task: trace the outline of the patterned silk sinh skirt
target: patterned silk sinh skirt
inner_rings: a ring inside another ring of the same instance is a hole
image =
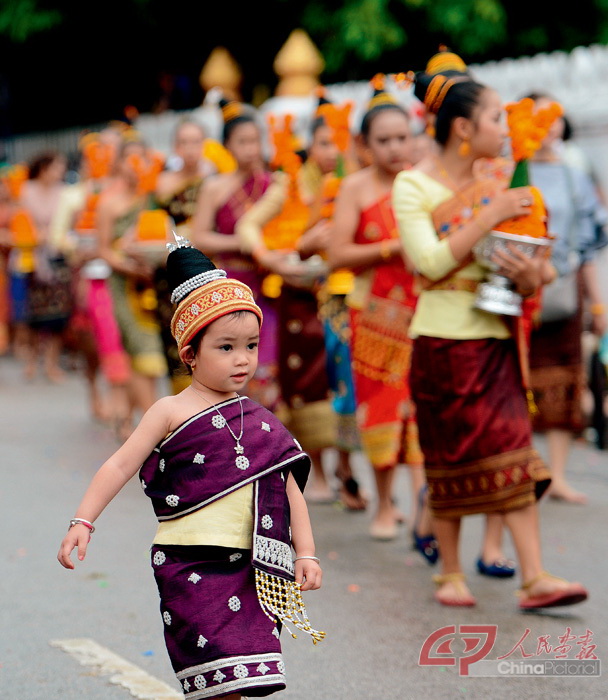
[[[470,514],[511,511],[532,504],[544,493],[550,483],[550,473],[532,445],[530,420],[526,398],[522,386],[514,340],[485,339],[459,340],[419,337],[414,342],[410,380],[413,398],[416,405],[420,442],[424,456],[430,507],[434,517],[455,518]]]
[[[159,592],[166,647],[177,678],[188,700],[216,697],[238,692],[248,697],[263,697],[285,688],[284,663],[282,659],[278,625],[265,614],[259,603],[250,551],[211,546],[195,546],[153,545],[151,549],[152,565]]]
[[[586,376],[583,363],[582,342],[583,325],[582,294],[579,281],[579,305],[577,313],[567,320],[543,323],[532,331],[530,353],[530,379],[535,401],[539,411],[533,421],[533,429],[539,433],[551,429],[559,429],[581,434],[587,424],[583,415],[582,400],[586,383]]]

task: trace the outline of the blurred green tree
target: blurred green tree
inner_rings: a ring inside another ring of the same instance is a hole
[[[448,45],[470,64],[553,51],[570,51],[580,45],[608,42],[608,0],[579,0],[575,10],[567,5],[532,3],[527,0],[259,0],[254,3],[193,2],[186,0],[107,0],[93,4],[75,0],[0,0],[0,96],[5,95],[0,123],[0,133],[19,133],[90,123],[116,117],[129,103],[146,113],[158,99],[162,76],[169,76],[180,89],[180,100],[172,105],[179,110],[197,106],[203,98],[198,76],[206,59],[217,45],[227,47],[243,70],[242,96],[247,100],[262,87],[268,94],[276,83],[272,61],[293,29],[304,28],[324,55],[326,67],[321,79],[325,83],[370,79],[376,72],[419,70],[441,42]]]

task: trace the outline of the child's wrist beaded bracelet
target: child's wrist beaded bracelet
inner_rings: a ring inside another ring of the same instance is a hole
[[[312,556],[302,555],[303,556],[298,556],[293,559],[294,562],[303,559],[307,559],[315,561],[316,563],[320,563],[320,559],[316,556]]]
[[[95,527],[87,520],[80,518],[74,518],[69,521],[69,529],[75,525],[78,524],[82,524],[86,526],[90,531],[91,535],[95,530]]]

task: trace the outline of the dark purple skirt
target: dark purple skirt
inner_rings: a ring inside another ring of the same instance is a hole
[[[278,625],[265,615],[258,600],[250,551],[207,546],[183,546],[153,545],[151,549],[152,566],[159,591],[166,646],[174,670],[188,700],[218,697],[238,692],[250,697],[263,697],[285,688],[284,664],[282,659]]]

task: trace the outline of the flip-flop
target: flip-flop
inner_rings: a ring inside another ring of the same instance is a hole
[[[521,586],[523,587],[517,593],[520,597],[519,609],[524,610],[533,610],[554,607],[571,605],[582,602],[588,598],[588,592],[580,583],[568,583],[568,587],[546,594],[535,596],[526,596],[526,591],[542,578],[550,578],[566,582],[564,580],[552,575],[547,572],[543,572]]]
[[[464,574],[460,572],[453,573],[434,575],[432,580],[436,585],[440,586],[446,583],[453,583],[456,589],[462,591],[466,578]],[[477,601],[472,595],[462,598],[451,598],[440,597],[437,591],[434,595],[434,599],[442,605],[450,607],[472,607],[476,605]]]
[[[582,602],[588,598],[588,594],[585,588],[578,584],[572,584],[568,589],[564,589],[553,593],[528,598],[520,601],[519,607],[523,610],[531,610],[554,607],[572,605]]]

